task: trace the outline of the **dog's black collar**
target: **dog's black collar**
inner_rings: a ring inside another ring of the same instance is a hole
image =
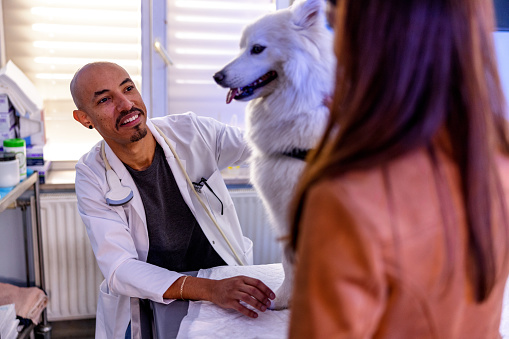
[[[292,149],[291,151],[287,152],[282,152],[282,155],[297,159],[304,161],[305,161],[305,159],[310,150],[308,149]]]

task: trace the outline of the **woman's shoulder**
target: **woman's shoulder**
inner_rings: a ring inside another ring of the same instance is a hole
[[[430,162],[424,150],[418,150],[404,155],[390,161],[363,169],[351,170],[345,173],[327,178],[320,179],[315,186],[320,190],[331,190],[340,191],[349,198],[357,198],[367,201],[373,200],[378,201],[385,200],[388,193],[398,191],[400,187],[406,190],[411,190],[420,182],[428,180],[427,175],[431,174]]]
[[[388,202],[383,180],[382,171],[380,167],[375,167],[367,170],[358,170],[328,178],[321,179],[311,187],[308,197],[308,201],[315,201],[314,205],[322,209],[319,213],[335,213],[340,210],[344,213],[348,215],[347,219],[357,225],[368,229],[373,232],[373,237],[376,232],[380,239],[389,237],[384,230],[389,223]]]
[[[431,160],[425,150],[421,149],[404,155],[386,163],[375,166],[368,169],[350,171],[344,174],[321,180],[314,186],[310,195],[326,195],[335,203],[348,210],[357,223],[370,227],[379,234],[382,239],[391,240],[391,228],[396,224],[400,227],[401,234],[411,236],[422,229],[430,229],[430,225],[437,224],[439,214],[439,205]]]

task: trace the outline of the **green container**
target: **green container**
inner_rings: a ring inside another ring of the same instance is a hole
[[[19,161],[20,180],[24,180],[27,176],[26,155],[26,145],[24,139],[14,138],[16,139],[7,139],[3,141],[3,148],[5,153],[13,153]]]

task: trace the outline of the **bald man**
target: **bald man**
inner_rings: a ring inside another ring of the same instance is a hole
[[[162,118],[148,119],[146,107],[132,79],[124,69],[114,63],[99,62],[85,65],[75,75],[70,84],[71,93],[77,109],[73,111],[74,119],[88,129],[95,129],[104,138],[81,158],[76,166],[76,188],[79,212],[84,222],[96,259],[105,279],[101,285],[96,320],[96,338],[124,338],[128,326],[135,338],[140,336],[139,318],[140,298],[166,304],[178,299],[203,300],[211,301],[221,307],[233,309],[249,317],[256,318],[257,313],[241,304],[241,300],[263,313],[275,297],[274,293],[259,280],[242,276],[221,280],[212,280],[187,276],[180,273],[224,265],[252,264],[252,242],[243,236],[230,196],[220,173],[221,169],[243,163],[249,154],[241,131],[210,118],[200,117],[192,113],[166,116]],[[210,214],[202,206],[197,195],[203,201]],[[184,169],[193,184],[189,186]],[[108,163],[112,170],[107,174]],[[184,168],[179,167],[179,158]]]

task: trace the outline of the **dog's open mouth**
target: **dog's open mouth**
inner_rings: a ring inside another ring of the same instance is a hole
[[[277,73],[274,71],[270,71],[252,83],[246,86],[238,88],[231,88],[227,94],[226,103],[229,104],[234,99],[239,100],[252,95],[255,89],[262,87],[266,85],[278,77]]]

